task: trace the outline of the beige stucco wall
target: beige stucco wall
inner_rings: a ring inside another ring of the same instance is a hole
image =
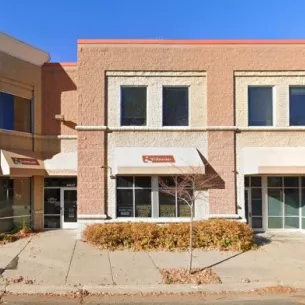
[[[237,175],[237,203],[239,207],[238,212],[241,217],[245,217],[244,212],[245,214],[244,207],[245,209],[244,198],[244,157],[243,150],[244,148],[255,147],[261,148],[262,147],[268,148],[269,147],[293,147],[297,148],[300,147],[305,148],[305,141],[304,132],[298,131],[249,131],[247,132],[245,131],[241,133],[236,135],[236,149]]]
[[[34,110],[34,133],[39,134],[41,133],[41,111],[42,107],[41,90],[41,67],[39,67],[19,59],[11,56],[0,51],[0,77],[9,80],[11,80],[17,87],[19,83],[21,87],[25,85],[33,90],[34,101],[35,105]],[[0,138],[0,148],[4,146],[8,146],[11,148],[19,148],[20,144],[18,134],[14,135],[14,131],[9,133],[13,136],[11,137],[7,137],[7,132],[4,132],[5,136]],[[28,145],[23,146],[23,149],[28,149]],[[2,133],[1,129],[0,133]]]
[[[189,88],[189,127],[201,127],[206,126],[207,114],[206,93],[206,80],[205,73],[200,73],[202,74],[195,77],[196,73],[180,72],[159,72],[161,73],[143,72],[140,75],[136,72],[120,72],[112,73],[119,76],[108,76],[107,81],[108,85],[107,89],[108,105],[108,126],[113,127],[120,127],[121,109],[121,86],[147,86],[147,127],[162,127],[162,90],[163,86],[183,86]]]
[[[185,131],[177,132],[156,131],[148,132],[133,132],[127,131],[125,132],[115,132],[108,134],[107,141],[108,145],[107,156],[108,166],[114,170],[115,168],[115,148],[118,147],[195,147],[204,157],[207,156],[208,151],[207,134],[206,132],[195,132],[197,131],[189,132]],[[116,180],[110,178],[110,172],[108,172],[107,177],[107,215],[112,218],[115,218],[116,212]],[[195,217],[199,219],[207,218],[209,212],[208,193],[205,193],[204,196],[200,196],[200,200],[196,201],[195,213],[196,213]]]
[[[34,102],[34,128],[33,133],[40,136],[42,129],[42,107],[41,84],[41,67],[32,64],[4,53],[0,51],[0,78],[4,78],[13,82],[14,86],[18,86],[30,88],[33,92]],[[17,150],[25,150],[41,152],[41,140],[34,137],[29,133],[24,133],[4,130],[0,130],[0,149]],[[33,212],[33,217],[35,229],[42,229],[42,215],[41,211],[42,207],[42,202],[41,177],[34,177],[33,182],[34,191],[33,202],[34,207]]]
[[[278,127],[289,127],[289,86],[298,85],[305,85],[305,72],[284,71],[286,72],[256,72],[258,73],[248,72],[238,73],[235,77],[236,107],[236,125],[239,127],[248,127],[248,86],[273,86],[273,126]]]

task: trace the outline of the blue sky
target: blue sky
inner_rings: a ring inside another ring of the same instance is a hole
[[[77,56],[76,47],[77,39],[88,38],[134,38],[195,39],[305,39],[305,0],[148,0],[10,0],[1,0],[0,15],[0,31],[4,32],[49,52],[53,61],[75,61]]]

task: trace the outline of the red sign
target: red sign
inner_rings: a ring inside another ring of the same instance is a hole
[[[173,155],[143,155],[142,158],[143,162],[146,163],[175,163],[175,160]]]
[[[20,158],[12,157],[12,159],[14,163],[14,164],[23,165],[39,165],[39,163],[37,159],[25,158]]]

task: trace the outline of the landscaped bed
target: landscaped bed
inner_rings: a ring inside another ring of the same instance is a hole
[[[0,245],[2,245],[8,243],[14,242],[22,238],[28,237],[35,233],[29,228],[23,228],[21,230],[9,233],[0,233]]]
[[[220,284],[222,283],[220,278],[219,277],[212,269],[208,268],[203,269],[195,268],[197,269],[192,269],[190,273],[185,269],[179,268],[181,269],[160,269],[160,272],[162,276],[162,279],[163,283],[168,284],[194,284],[198,285],[205,284]]]
[[[108,224],[101,224],[91,225],[86,228],[84,232],[83,239],[90,244],[104,249],[113,250],[118,250],[127,249],[135,251],[152,250],[179,251],[184,251],[189,249],[190,243],[190,223],[178,223],[165,225],[161,225],[149,223],[110,223]],[[216,219],[197,221],[193,223],[193,237],[192,248],[197,249],[213,249],[239,251],[245,251],[256,247],[254,240],[253,230],[246,224],[237,221],[233,221]]]

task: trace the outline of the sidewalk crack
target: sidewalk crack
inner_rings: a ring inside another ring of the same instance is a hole
[[[77,239],[74,244],[74,245],[71,257],[68,268],[67,273],[65,279],[65,286],[67,283],[67,281],[71,267],[72,262],[75,251],[75,250],[77,243]]]
[[[107,251],[108,259],[110,267],[110,270],[112,282],[113,285],[116,285],[116,282],[115,284],[112,268],[112,264],[111,263],[109,251]]]

